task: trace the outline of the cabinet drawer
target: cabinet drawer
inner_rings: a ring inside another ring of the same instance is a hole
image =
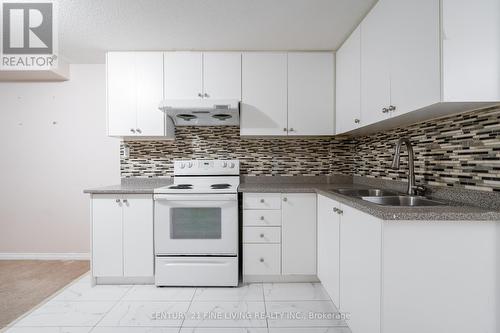
[[[281,226],[281,210],[243,210],[243,226]]]
[[[281,227],[244,227],[243,232],[243,243],[281,243]]]
[[[280,244],[243,244],[243,275],[279,275],[281,272],[281,248]]]
[[[246,209],[277,209],[277,210],[281,209],[281,193],[245,193],[243,196],[243,208]]]

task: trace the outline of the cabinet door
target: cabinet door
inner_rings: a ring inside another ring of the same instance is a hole
[[[397,116],[436,103],[440,102],[441,87],[440,70],[440,2],[435,0],[384,0],[388,5],[391,16],[392,27],[390,36],[391,90],[391,103],[396,108],[390,116]]]
[[[107,100],[108,136],[129,136],[134,135],[136,127],[136,111],[137,105],[136,82],[135,57],[134,52],[112,52],[107,54],[106,59]]]
[[[242,94],[240,135],[287,135],[287,53],[259,52],[250,52],[242,54]]]
[[[153,247],[153,198],[149,195],[127,195],[123,200],[123,263],[124,261],[123,271],[125,276],[138,277],[153,276],[153,266],[154,260]]]
[[[336,54],[336,121],[336,134],[340,134],[356,128],[362,125],[361,112],[361,29],[359,25],[357,28],[345,42]]]
[[[336,212],[334,212],[334,208],[339,208],[340,204],[333,200],[318,194],[317,209],[317,273],[318,277],[322,284],[334,303],[338,306],[340,303],[339,291],[340,285],[339,267],[340,257],[340,215]]]
[[[341,204],[342,209],[340,231],[341,238],[340,245],[340,307],[341,311],[350,313],[349,326],[353,332],[366,333],[375,333],[380,332],[381,326],[381,265],[382,231],[381,221],[369,215],[347,206]]]
[[[122,204],[119,196],[107,195],[94,195],[92,198],[92,266],[93,276],[102,277],[114,277],[123,275],[123,261],[122,250],[123,246],[122,239]]]
[[[203,55],[203,83],[205,96],[208,98],[221,99],[234,99],[241,100],[241,53],[237,52],[205,52]]]
[[[316,194],[308,193],[292,193],[282,195],[283,200],[282,211],[282,275],[293,274],[316,275]]]
[[[390,116],[389,112],[383,112],[383,108],[389,108],[390,104],[390,70],[389,65],[390,55],[393,45],[390,45],[390,41],[391,27],[390,22],[393,18],[387,0],[380,0],[361,23],[361,114],[364,126],[370,124],[386,119]]]
[[[161,136],[165,135],[165,126],[164,113],[158,109],[159,104],[163,97],[163,54],[160,52],[136,52],[137,101],[137,128],[142,136]]]
[[[202,93],[202,52],[164,52],[164,65],[165,99],[191,99],[200,98],[198,95]]]
[[[292,52],[288,54],[288,135],[334,135],[334,54],[330,52]]]

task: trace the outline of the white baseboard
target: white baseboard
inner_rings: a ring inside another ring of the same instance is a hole
[[[0,260],[90,260],[90,253],[0,253]]]

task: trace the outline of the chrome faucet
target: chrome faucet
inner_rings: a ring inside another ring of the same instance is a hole
[[[406,145],[408,153],[408,185],[406,193],[409,195],[419,195],[425,193],[425,188],[421,186],[417,186],[415,183],[414,162],[414,154],[411,142],[408,138],[402,137],[397,142],[395,148],[393,160],[391,165],[392,169],[396,170],[400,168],[400,156],[401,146],[403,143]]]

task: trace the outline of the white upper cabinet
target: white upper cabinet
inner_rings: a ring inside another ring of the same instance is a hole
[[[468,101],[500,101],[500,0],[442,0],[442,27],[443,101],[447,102]]]
[[[334,54],[330,52],[294,52],[288,54],[288,135],[334,135]]]
[[[203,98],[226,99],[241,99],[241,53],[237,52],[165,52],[165,93],[166,99],[188,99]]]
[[[271,136],[320,135],[334,135],[334,54],[329,52],[292,52],[288,53],[268,52],[247,52],[242,55],[242,95],[241,118],[241,135]]]
[[[127,137],[135,137],[139,136],[150,137],[172,137],[173,133],[162,112],[158,110],[158,106],[163,97],[163,55],[159,52],[109,52],[106,60],[107,82],[108,136]]]
[[[205,52],[203,55],[203,90],[205,98],[224,99],[234,99],[241,100],[241,53],[237,52]]]
[[[392,128],[445,115],[498,104],[500,98],[500,2],[496,0],[469,1],[465,0],[379,0],[359,26],[361,38],[360,51],[361,64],[360,77],[361,113],[359,126],[349,126],[349,102],[354,101],[353,95],[358,92],[355,82],[349,74],[357,74],[352,59],[348,61],[347,54],[355,54],[356,30],[338,51],[337,76],[337,134],[349,131],[366,134],[370,131]],[[367,126],[375,123],[379,124],[357,131],[357,127]],[[446,102],[460,102],[452,104]]]
[[[261,52],[249,52],[242,55],[242,94],[240,135],[287,135],[287,53]]]
[[[390,66],[389,62],[392,45],[390,43],[391,26],[390,22],[395,14],[390,11],[388,0],[380,0],[361,23],[361,111],[363,122],[367,124],[376,122],[385,119],[389,117],[390,95]]]
[[[436,103],[440,102],[440,60],[439,1],[433,0],[384,0],[387,4],[387,10],[395,14],[391,16],[390,22],[392,26],[390,36],[390,61],[391,103],[394,107],[391,115],[395,116],[415,110]]]
[[[165,99],[188,99],[201,98],[203,91],[202,69],[203,63],[202,52],[164,52],[165,68],[164,72],[165,78]]]
[[[362,125],[361,112],[361,29],[359,25],[336,53],[336,120],[336,132],[341,133],[349,131]]]

